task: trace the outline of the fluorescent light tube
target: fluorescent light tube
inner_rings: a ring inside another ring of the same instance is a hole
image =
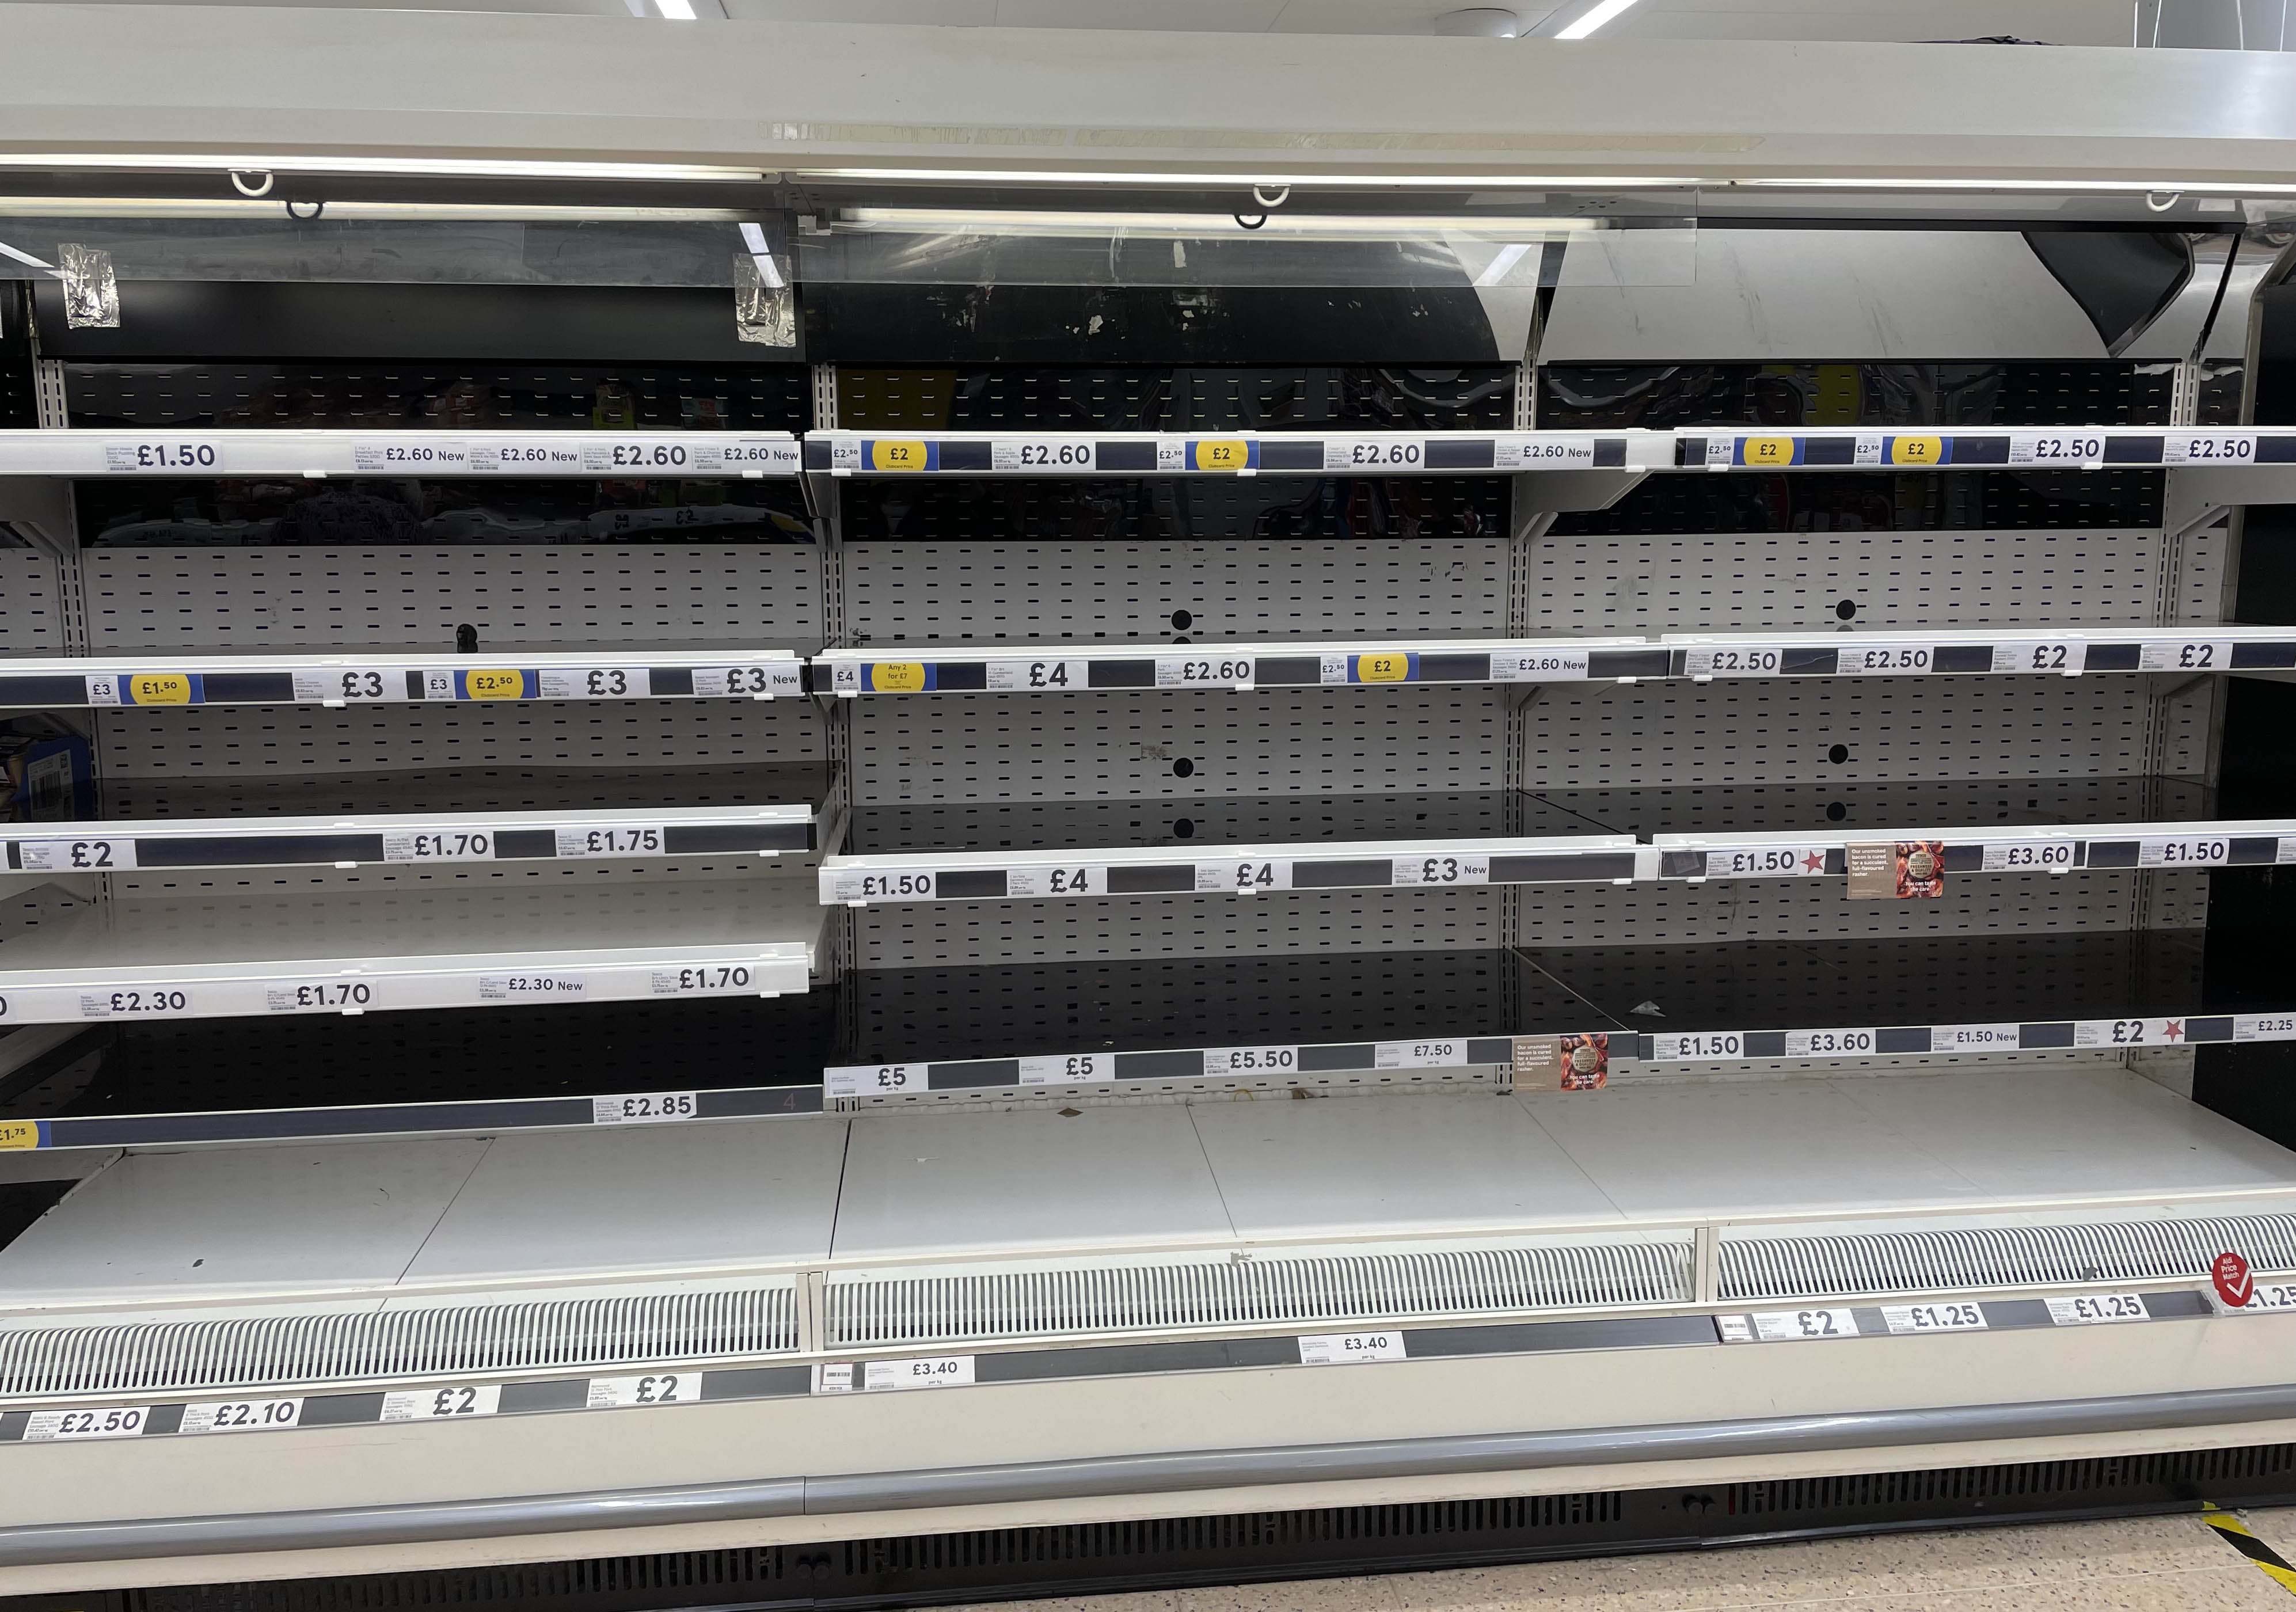
[[[1636,0],[1602,0],[1597,4],[1553,36],[1560,39],[1576,39],[1588,37],[1636,4]]]

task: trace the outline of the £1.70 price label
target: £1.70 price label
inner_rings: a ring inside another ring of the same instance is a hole
[[[735,963],[698,963],[673,969],[653,970],[650,983],[652,995],[685,995],[712,994],[741,994],[752,990],[754,976],[751,967]]]
[[[281,982],[265,985],[266,1011],[270,1013],[326,1012],[354,1014],[364,1012],[374,1005],[374,985],[367,980],[335,978]]]
[[[381,838],[386,863],[461,862],[495,859],[494,836],[484,831],[448,829],[420,831],[387,831]]]

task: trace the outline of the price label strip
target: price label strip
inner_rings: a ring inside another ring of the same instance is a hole
[[[1389,1331],[1300,1336],[1297,1342],[1302,1366],[1340,1365],[1403,1361],[1408,1357],[1403,1333]]]
[[[814,1393],[823,1395],[905,1391],[972,1386],[976,1382],[976,1358],[969,1354],[893,1360],[874,1360],[859,1363],[825,1363],[814,1368]]]

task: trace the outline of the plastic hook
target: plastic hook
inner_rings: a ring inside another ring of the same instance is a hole
[[[1247,230],[1257,230],[1264,227],[1267,218],[1265,213],[1249,216],[1239,213],[1234,216],[1235,223],[1242,228]]]
[[[1275,186],[1273,194],[1269,194],[1269,187],[1256,183],[1251,191],[1255,200],[1262,209],[1272,209],[1283,206],[1288,199],[1290,189],[1288,184]]]
[[[322,216],[325,203],[322,200],[310,202],[311,212],[305,214],[296,213],[296,202],[291,199],[283,202],[289,218],[299,221],[316,220]]]
[[[241,194],[251,198],[261,198],[273,189],[276,177],[270,170],[228,170],[228,176],[234,187]],[[261,185],[250,187],[246,182],[245,175],[260,172]]]
[[[2144,200],[2149,210],[2157,213],[2166,212],[2175,207],[2181,199],[2181,191],[2147,192]]]

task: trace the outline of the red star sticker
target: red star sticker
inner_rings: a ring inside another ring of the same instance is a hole
[[[1801,861],[1801,865],[1805,871],[1814,873],[1821,871],[1824,865],[1824,858],[1821,854],[1811,852],[1805,855]]]
[[[2166,1038],[2171,1041],[2180,1038],[2183,1033],[2180,1022],[2171,1020],[2165,1023],[2163,1033]]]

